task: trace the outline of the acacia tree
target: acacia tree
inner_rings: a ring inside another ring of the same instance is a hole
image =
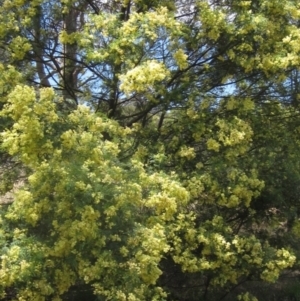
[[[238,296],[239,300],[257,300],[243,288],[233,289],[250,279],[274,283],[285,268],[297,267],[299,228],[299,122],[296,89],[289,89],[289,83],[294,83],[299,65],[299,46],[300,32],[298,26],[300,11],[298,1],[281,0],[225,1],[190,0],[182,1],[4,1],[0,9],[1,47],[3,54],[0,79],[3,127],[1,138],[4,169],[9,160],[20,166],[26,177],[25,185],[15,193],[14,202],[1,210],[1,255],[0,283],[2,297],[11,300],[67,300],[82,293],[98,300],[219,300]],[[4,189],[13,178],[4,178]]]

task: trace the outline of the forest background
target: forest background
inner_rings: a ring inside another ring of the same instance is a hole
[[[0,97],[1,165],[0,292],[1,300],[38,301],[57,300],[171,300],[175,301],[212,300],[300,300],[299,263],[300,215],[300,77],[300,5],[298,0],[178,0],[174,1],[152,0],[85,0],[0,0]]]

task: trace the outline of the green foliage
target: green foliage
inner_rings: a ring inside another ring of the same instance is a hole
[[[2,300],[69,300],[75,298],[89,298],[97,300],[230,300],[260,300],[260,295],[246,282],[253,281],[276,287],[283,272],[289,270],[296,274],[299,265],[300,163],[298,87],[294,77],[299,66],[300,38],[299,24],[300,9],[298,1],[208,1],[204,0],[186,1],[5,1],[0,2],[0,20],[1,48],[4,54],[0,64],[1,138],[1,193],[10,190],[19,175],[24,178],[24,185],[15,190],[13,204],[1,207],[0,256],[0,292]],[[287,295],[295,289],[285,285]]]

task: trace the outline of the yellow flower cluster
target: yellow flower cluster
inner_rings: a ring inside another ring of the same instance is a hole
[[[176,51],[173,56],[176,62],[179,67],[180,71],[181,70],[187,67],[188,66],[187,57],[187,56],[182,49],[180,49]]]
[[[5,66],[4,68],[4,65],[0,63],[0,88],[1,102],[6,101],[6,97],[3,97],[2,93],[3,94],[8,92],[18,84],[21,82],[22,78],[20,73],[12,66]]]
[[[161,173],[148,173],[137,158],[121,162],[118,155],[130,145],[132,131],[119,125],[114,121],[102,118],[85,107],[81,106],[69,114],[61,117],[55,113],[54,95],[52,90],[42,89],[39,94],[26,86],[19,86],[8,96],[9,102],[4,111],[14,119],[15,123],[14,127],[3,134],[6,149],[12,153],[19,155],[24,164],[31,167],[27,185],[16,193],[15,200],[6,215],[7,220],[20,221],[33,229],[46,221],[50,237],[39,246],[42,254],[36,255],[36,245],[20,256],[20,246],[11,247],[1,260],[0,275],[3,285],[9,285],[31,276],[33,268],[39,280],[28,282],[26,288],[19,291],[19,300],[40,300],[55,293],[54,299],[58,300],[78,279],[87,283],[93,282],[96,292],[105,296],[125,296],[134,300],[143,300],[143,294],[151,294],[147,287],[156,282],[161,273],[159,266],[160,261],[169,248],[166,232],[166,225],[174,219],[179,208],[185,207],[189,200],[189,193],[177,182],[175,177]],[[116,287],[113,280],[121,270],[125,278],[119,282],[127,284]],[[105,285],[105,289],[101,289],[100,277],[106,277],[107,269],[110,273]],[[15,236],[23,240],[28,238],[26,232],[15,231]],[[150,295],[158,300],[164,293],[158,289]],[[42,267],[49,269],[53,275],[53,279],[49,280]],[[36,123],[35,131],[28,129],[29,121]],[[103,132],[109,133],[112,139],[103,140]],[[53,145],[48,145],[47,139],[54,141]],[[128,293],[126,286],[132,286],[132,290]],[[56,121],[64,126],[56,128]]]
[[[220,142],[222,142],[224,146],[231,146],[236,145],[242,143],[245,139],[247,142],[251,139],[252,133],[251,127],[244,121],[236,117],[235,117],[230,125],[227,121],[220,119],[219,119],[216,124],[220,129],[218,136]]]
[[[120,75],[119,77],[121,81],[120,89],[124,91],[128,95],[134,92],[142,92],[153,91],[155,82],[160,82],[165,80],[169,77],[170,73],[164,65],[164,64],[154,60],[151,60],[130,70],[125,74]]]
[[[182,147],[180,151],[179,152],[179,156],[182,157],[189,159],[193,159],[196,156],[194,148],[190,147]]]
[[[172,228],[170,235],[174,246],[171,250],[175,262],[181,265],[182,269],[187,272],[193,273],[208,270],[213,276],[212,285],[223,286],[229,283],[237,283],[239,278],[248,274],[252,268],[262,271],[261,276],[264,281],[275,281],[282,270],[293,265],[295,261],[295,256],[285,249],[275,250],[271,248],[267,245],[263,245],[254,235],[248,237],[240,235],[236,235],[232,238],[232,231],[230,227],[226,226],[224,221],[221,216],[216,216],[210,221],[206,221],[200,228],[195,228],[194,217],[192,215],[178,215],[176,226]],[[246,294],[245,296],[240,295],[241,300],[256,300]],[[266,255],[274,252],[274,256]]]
[[[220,147],[220,143],[214,139],[213,138],[209,138],[207,141],[207,148],[208,150],[212,150],[218,152]]]
[[[58,117],[54,110],[55,106],[54,101],[54,94],[53,90],[49,88],[41,90],[40,94],[39,101],[36,100],[36,95],[34,89],[26,86],[18,86],[8,95],[8,103],[5,110],[0,113],[9,116],[15,121],[13,128],[2,133],[3,145],[9,149],[9,153],[12,154],[21,153],[22,159],[27,164],[34,164],[39,156],[51,153],[53,151],[52,144],[49,139],[45,139],[45,134],[49,134],[51,131],[47,124],[51,125],[57,121]]]
[[[276,253],[276,259],[265,264],[265,268],[261,274],[261,278],[266,281],[271,282],[275,282],[278,278],[282,270],[293,266],[296,260],[296,257],[289,252],[288,250],[284,249],[278,249]]]
[[[220,9],[215,9],[206,1],[198,1],[197,4],[200,13],[199,16],[199,21],[200,21],[202,25],[202,30],[198,33],[199,37],[202,36],[206,35],[209,39],[213,40],[217,40],[221,32],[225,27],[226,29],[226,14]]]
[[[149,37],[154,40],[157,36],[155,33],[157,28],[162,27],[162,26],[169,29],[173,31],[180,27],[182,25],[174,19],[166,7],[160,7],[153,11],[147,12],[142,14],[136,13],[131,14],[130,19],[126,22],[122,26],[121,30],[125,36],[129,36],[133,34],[139,32],[138,27],[142,22],[142,30],[145,36]]]

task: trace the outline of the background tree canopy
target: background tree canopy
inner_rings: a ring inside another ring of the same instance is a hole
[[[208,300],[281,300],[300,300],[299,270],[300,208],[300,5],[298,0],[181,0],[175,1],[105,0],[2,0],[0,8],[0,87],[1,173],[0,190],[3,195],[15,186],[13,202],[2,202],[0,210],[0,296],[1,300],[38,301],[57,300],[116,300],[120,301],[165,300],[181,301]]]

